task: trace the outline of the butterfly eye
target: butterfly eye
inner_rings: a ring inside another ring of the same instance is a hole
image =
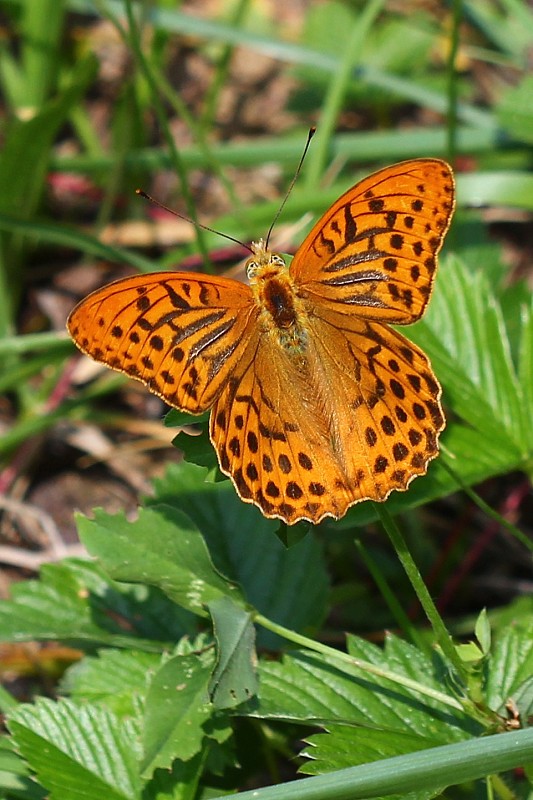
[[[248,279],[251,280],[255,278],[258,271],[260,265],[256,259],[253,257],[246,261],[245,268],[246,274]]]
[[[253,281],[257,279],[266,279],[274,275],[278,274],[280,270],[286,270],[287,266],[285,261],[282,256],[276,253],[271,253],[265,250],[264,257],[258,257],[253,256],[247,260],[245,267],[246,273],[249,280]]]

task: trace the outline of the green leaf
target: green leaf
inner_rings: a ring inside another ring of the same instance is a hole
[[[220,475],[217,458],[212,444],[209,439],[208,430],[208,423],[200,425],[201,435],[190,435],[185,433],[181,433],[173,440],[173,444],[181,451],[186,462],[202,467],[206,467],[211,471],[215,471]]]
[[[422,748],[464,739],[481,731],[479,724],[457,709],[383,677],[379,678],[355,666],[348,671],[338,669],[333,659],[304,652],[297,652],[285,657],[282,662],[261,661],[259,667],[260,690],[258,708],[251,710],[250,714],[271,719],[286,719],[303,724],[326,726],[337,724],[356,726],[362,741],[368,727],[388,733],[391,741],[397,741],[398,753],[401,743],[418,741]],[[349,637],[348,642],[350,655],[415,681],[433,690],[444,691],[447,672],[446,665],[435,653],[432,659],[412,646],[393,636],[388,636],[384,650],[356,637]],[[353,763],[359,763],[356,751]]]
[[[466,664],[478,664],[483,658],[483,653],[479,646],[474,642],[471,642],[463,644],[457,645],[456,649],[460,659]]]
[[[156,768],[169,768],[176,757],[185,762],[201,751],[206,735],[218,739],[221,731],[209,725],[215,711],[209,700],[208,687],[214,660],[192,654],[175,656],[161,666],[152,679],[146,699],[143,732],[144,755],[142,771],[145,777],[150,777]],[[223,723],[222,727],[226,732],[227,726]]]
[[[532,675],[516,688],[513,698],[513,703],[518,711],[519,716],[522,727],[526,727],[530,725],[531,720],[533,716],[533,675]]]
[[[44,185],[44,177],[50,156],[51,144],[58,129],[72,108],[76,104],[96,75],[97,62],[93,55],[78,62],[76,70],[72,73],[70,86],[66,87],[58,97],[47,104],[37,114],[26,120],[16,119],[7,132],[0,159],[0,180],[2,185],[10,187],[10,192],[0,197],[0,211],[8,212],[15,208],[20,209],[22,218],[27,219],[34,213],[37,201]]]
[[[530,6],[526,3],[516,3],[511,1],[500,4],[469,2],[465,8],[471,23],[477,29],[479,34],[495,47],[495,50],[514,56],[517,65],[523,65],[523,58],[527,48],[531,42],[531,33],[533,22],[533,16]]]
[[[200,426],[207,431],[207,425],[210,414],[209,410],[199,415],[193,415],[184,411],[173,408],[166,413],[164,420],[165,426],[170,427],[182,427],[194,425]]]
[[[44,243],[49,243],[66,248],[79,250],[84,253],[113,263],[129,265],[133,268],[146,273],[154,271],[156,264],[136,251],[102,242],[95,236],[65,224],[45,222],[34,218],[26,220],[14,216],[8,213],[0,212],[0,229],[8,232],[24,234],[28,238]],[[18,346],[23,346],[22,341]]]
[[[496,635],[488,665],[488,673],[486,681],[486,697],[488,705],[495,711],[506,717],[505,705],[510,700],[515,700],[518,706],[518,697],[524,698],[524,686],[530,681],[533,674],[533,621],[532,617],[526,617],[518,624],[504,628]]]
[[[475,633],[477,640],[479,643],[482,651],[485,656],[489,654],[491,646],[491,629],[486,609],[485,608],[481,610],[475,625]]]
[[[144,698],[148,689],[150,676],[157,670],[161,662],[161,655],[142,651],[105,649],[101,651],[97,657],[87,656],[68,669],[60,685],[62,694],[69,694],[73,699],[104,705],[119,717],[137,714],[137,703],[139,698]]]
[[[0,739],[0,797],[5,798],[20,798],[24,800],[43,800],[46,796],[45,790],[37,784],[35,780],[30,777],[31,771],[23,758],[15,752],[13,739],[3,735]]]
[[[396,733],[392,738],[389,732],[367,728],[363,737],[359,731],[347,726],[328,726],[328,733],[309,737],[307,741],[309,746],[300,754],[310,759],[299,770],[305,774],[316,775],[354,766],[354,761],[363,764],[394,756],[400,753],[410,753],[425,749],[423,740],[415,735]],[[398,794],[387,795],[387,800],[425,800],[439,795],[445,784],[430,789]],[[354,752],[358,753],[354,760]]]
[[[412,752],[404,756],[398,756],[298,781],[294,781],[258,790],[254,789],[240,793],[239,800],[326,800],[355,800],[372,797],[387,798],[395,793],[401,793],[401,797],[410,797],[410,792],[433,791],[444,786],[452,786],[524,765],[529,766],[533,753],[533,730],[521,730],[512,734],[506,733],[495,736],[481,737],[464,742],[437,747],[427,751]],[[212,800],[221,800],[222,794]]]
[[[18,86],[19,92],[13,99],[19,109],[24,110],[39,108],[46,98],[57,80],[58,65],[63,61],[61,47],[66,5],[65,0],[44,0],[44,2],[34,2],[30,1],[24,4],[19,22],[20,50],[19,56],[22,69],[22,83]]]
[[[315,536],[309,535],[287,550],[274,534],[279,521],[265,519],[256,507],[240,501],[230,482],[205,483],[205,470],[187,463],[169,466],[164,478],[154,482],[155,496],[149,503],[168,503],[186,513],[204,535],[216,568],[229,578],[240,584],[248,602],[266,616],[280,624],[285,624],[298,631],[319,625],[326,611],[328,580],[321,548]],[[279,638],[265,630],[258,633],[260,645],[271,648],[279,647]]]
[[[206,467],[215,474],[220,475],[217,458],[209,437],[209,421],[210,411],[196,417],[176,409],[170,409],[165,418],[165,426],[173,427],[189,428],[189,431],[180,431],[173,440],[173,445],[182,452],[185,461],[202,467]],[[192,426],[194,433],[190,432]]]
[[[13,600],[0,602],[0,637],[3,641],[56,640],[70,641],[81,646],[84,642],[130,647],[133,639],[137,648],[159,649],[165,644],[175,641],[185,634],[194,632],[190,616],[179,609],[155,589],[122,585],[111,582],[98,566],[85,560],[70,559],[58,564],[51,564],[42,566],[40,580],[16,583],[11,586]]]
[[[475,207],[484,207],[492,205],[501,205],[532,211],[533,207],[533,176],[528,172],[516,170],[500,170],[496,171],[478,172],[459,175],[457,181],[457,188],[462,203]]]
[[[285,548],[290,548],[295,546],[301,540],[310,535],[312,536],[313,527],[312,523],[305,521],[301,521],[291,525],[286,524],[280,520],[278,529],[276,531],[276,535]]]
[[[71,75],[70,85],[64,88],[61,94],[42,108],[39,113],[28,120],[16,119],[9,127],[6,133],[0,158],[0,186],[9,186],[9,191],[0,196],[0,213],[12,211],[13,208],[19,209],[21,218],[27,220],[34,214],[42,193],[49,162],[52,142],[58,130],[96,75],[97,60],[92,56],[79,61]],[[5,253],[12,256],[8,260],[10,273],[16,286],[19,280],[16,271],[18,261],[17,252],[20,241],[3,235],[4,241],[11,243]]]
[[[519,330],[520,340],[520,348],[518,356],[518,374],[523,393],[525,406],[533,409],[533,297],[530,293],[529,304],[522,303],[521,308],[521,330]]]
[[[497,117],[502,128],[517,139],[532,144],[533,140],[533,109],[532,105],[533,89],[533,75],[526,75],[518,85],[508,89],[500,100],[496,108]]]
[[[186,761],[175,759],[169,769],[157,769],[151,779],[144,788],[143,795],[143,800],[198,800],[198,786],[205,768],[205,758],[203,752]],[[207,800],[208,796],[202,793],[201,798]]]
[[[104,797],[108,800],[136,800],[141,797],[141,786],[137,762],[139,751],[135,735],[131,727],[125,722],[119,722],[115,716],[106,710],[89,705],[79,706],[68,700],[54,702],[46,698],[39,698],[34,705],[22,705],[10,716],[8,724],[17,747],[37,776],[40,782],[49,792],[50,800],[100,800]]]
[[[255,632],[250,614],[237,606],[227,597],[209,604],[209,609],[213,622],[214,633],[217,644],[217,661],[209,685],[209,693],[214,707],[218,709],[232,708],[252,698],[257,693],[257,686],[255,640]]]
[[[101,561],[111,576],[118,580],[137,582],[159,587],[171,599],[193,613],[206,616],[206,603],[225,595],[241,598],[238,589],[222,577],[214,568],[202,536],[194,524],[184,513],[168,505],[159,505],[148,509],[141,509],[136,522],[129,522],[123,514],[111,516],[99,510],[95,511],[95,519],[79,518],[79,529],[80,537],[90,553]]]
[[[417,333],[415,341],[420,342],[431,358],[433,366],[444,387],[444,398],[458,415],[487,439],[501,447],[518,463],[525,458],[533,440],[528,411],[524,406],[522,390],[511,355],[511,349],[500,306],[488,285],[482,272],[469,272],[458,259],[449,259],[441,270],[440,281],[426,318],[411,330]]]

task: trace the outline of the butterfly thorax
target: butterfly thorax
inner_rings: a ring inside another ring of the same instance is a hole
[[[247,261],[246,269],[255,300],[260,308],[260,320],[266,331],[276,338],[283,349],[291,355],[302,355],[307,341],[307,333],[302,323],[304,317],[301,306],[302,302],[298,296],[287,266],[282,256],[267,249],[264,242],[260,241],[252,244],[253,256]]]

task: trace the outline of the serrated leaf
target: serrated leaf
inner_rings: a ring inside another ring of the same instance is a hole
[[[132,650],[119,650],[107,649],[101,651],[97,657],[87,656],[79,662],[68,669],[60,685],[61,692],[81,701],[87,701],[104,705],[120,717],[136,714],[138,698],[144,698],[148,690],[150,675],[157,670],[161,662],[161,655]]]
[[[522,726],[526,727],[530,726],[531,721],[533,718],[533,675],[528,678],[514,690],[513,696],[513,700],[518,710]]]
[[[352,800],[367,798],[389,798],[392,794],[410,798],[410,792],[430,791],[435,792],[438,788],[461,784],[524,765],[529,765],[533,746],[533,730],[521,730],[511,734],[506,733],[494,736],[480,736],[466,741],[415,752],[349,768],[331,773],[258,790],[242,792],[242,800],[252,800],[259,797],[263,800],[303,800],[333,798]]]
[[[264,518],[256,508],[240,501],[229,481],[214,484],[204,482],[205,470],[187,463],[169,466],[164,478],[154,482],[155,498],[147,500],[149,504],[164,502],[182,510],[194,521],[204,536],[216,568],[243,588],[247,601],[262,613],[274,621],[298,631],[312,627],[318,627],[326,611],[328,588],[328,580],[321,548],[314,535],[309,535],[287,550],[274,534],[278,523]],[[274,648],[279,647],[280,639],[267,631],[259,630],[258,641],[263,647]]]
[[[136,522],[129,522],[123,514],[111,516],[99,510],[95,512],[95,519],[79,518],[80,537],[90,553],[101,561],[111,576],[118,580],[145,583],[158,587],[177,603],[193,613],[205,616],[207,603],[226,594],[238,600],[241,596],[236,586],[229,583],[214,567],[201,534],[191,520],[185,514],[169,505],[160,505],[147,509],[141,509]]]
[[[41,580],[23,582],[12,586],[12,600],[0,602],[0,638],[5,641],[22,641],[32,638],[67,638],[76,635],[97,638],[103,633],[91,618],[89,605],[83,595],[82,582],[67,563],[42,566]]]
[[[208,728],[206,724],[212,717],[214,710],[209,700],[208,685],[213,665],[196,655],[174,656],[163,664],[152,679],[146,700],[143,739],[144,748],[143,773],[145,777],[150,777],[156,768],[168,769],[176,757],[186,762],[200,752]]]
[[[171,443],[181,452],[185,461],[206,468],[216,476],[220,476],[216,454],[209,438],[209,421],[210,411],[206,412],[196,417],[176,409],[171,409],[165,417],[165,426],[187,428],[194,426],[194,434],[184,430],[180,431]]]
[[[445,390],[445,401],[450,402],[455,412],[483,436],[484,441],[490,440],[508,453],[518,466],[526,457],[532,445],[533,434],[529,422],[529,409],[525,407],[523,393],[511,355],[511,349],[499,304],[481,272],[469,272],[458,259],[448,259],[441,269],[441,277],[445,272],[445,279],[440,281],[427,314],[422,322],[413,327],[414,337],[425,349]]]
[[[23,800],[44,800],[46,793],[43,787],[39,786],[30,776],[31,772],[25,760],[15,752],[13,739],[3,734],[0,738],[0,796],[8,798],[23,798]]]
[[[524,281],[518,280],[510,284],[508,282],[508,268],[500,280],[494,283],[491,276],[485,275],[494,291],[495,286],[499,287],[497,294],[501,308],[505,326],[511,347],[513,363],[518,366],[517,373],[519,377],[519,383],[523,384],[520,378],[520,359],[523,343],[521,339],[525,322],[525,319],[522,312],[531,308],[533,301],[533,297],[530,289]]]
[[[334,659],[303,652],[298,652],[284,658],[282,662],[261,661],[259,668],[259,706],[249,713],[272,719],[286,719],[301,723],[320,725],[343,724],[361,727],[361,737],[369,726],[375,729],[417,737],[425,742],[424,746],[441,744],[467,738],[480,730],[479,725],[464,713],[436,699],[356,667],[339,669]],[[389,635],[384,650],[356,637],[349,637],[349,655],[415,681],[435,691],[445,691],[446,664],[435,654],[431,659],[414,647]]]
[[[488,671],[485,690],[487,703],[494,710],[506,716],[505,705],[510,700],[516,700],[515,695],[523,691],[523,687],[533,674],[533,621],[530,617],[513,627],[509,626],[504,628],[496,635],[491,654],[488,660]]]
[[[35,704],[21,706],[9,718],[9,727],[17,747],[36,774],[41,784],[49,790],[51,800],[100,800],[104,797],[108,800],[141,800],[141,785],[137,763],[138,745],[132,730],[126,722],[119,722],[115,716],[106,710],[89,705],[79,706],[67,699],[56,702],[40,697]]]
[[[41,569],[40,580],[16,583],[11,586],[12,600],[0,602],[0,638],[4,641],[18,641],[58,639],[79,644],[86,642],[122,646],[134,640],[137,647],[145,646],[155,648],[154,641],[159,643],[158,648],[194,631],[191,618],[185,611],[181,611],[156,589],[122,585],[112,582],[97,565],[85,560],[68,559],[59,564],[44,565]]]
[[[359,730],[346,726],[329,726],[327,734],[321,734],[307,738],[308,747],[300,754],[310,759],[301,766],[299,771],[309,775],[317,775],[366,763],[373,762],[400,754],[424,750],[427,746],[422,737],[412,734],[395,732],[392,736],[388,731],[374,730],[370,728],[365,729],[364,734]],[[429,790],[387,795],[387,800],[427,800],[440,794],[444,786]]]
[[[251,699],[257,693],[257,678],[256,671],[257,659],[255,651],[255,630],[249,614],[226,598],[223,598],[208,605],[213,622],[214,633],[217,644],[217,661],[209,683],[209,693],[214,707],[218,709],[232,708]]]

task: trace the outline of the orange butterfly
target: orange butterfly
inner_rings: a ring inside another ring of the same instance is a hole
[[[454,179],[450,166],[438,159],[415,159],[380,170],[345,192],[312,228],[288,268],[280,255],[269,251],[263,240],[253,244],[246,268],[250,286],[227,278],[181,272],[161,272],[119,280],[89,295],[69,314],[68,329],[77,346],[94,359],[141,381],[169,405],[196,415],[210,408],[210,435],[222,471],[229,476],[242,500],[257,505],[264,515],[293,523],[304,519],[316,524],[326,517],[341,518],[350,506],[365,499],[384,501],[393,489],[404,491],[415,476],[426,472],[428,462],[438,454],[437,439],[445,424],[440,402],[441,388],[424,353],[386,323],[409,324],[421,318],[430,297],[440,249],[454,209]]]

